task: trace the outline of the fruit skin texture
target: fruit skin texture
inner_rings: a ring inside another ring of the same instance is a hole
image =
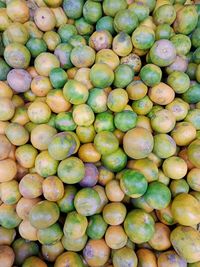
[[[148,94],[151,100],[155,103],[159,105],[166,105],[172,102],[175,96],[175,94],[172,88],[166,84],[162,82],[161,82],[159,83],[151,88],[150,87],[149,94]]]
[[[18,93],[22,93],[28,91],[30,88],[32,79],[31,76],[26,70],[22,69],[13,69],[8,73],[7,78],[8,83],[13,90]]]
[[[84,267],[82,260],[78,254],[74,252],[64,252],[64,253],[58,256],[55,262],[55,267],[64,267],[69,264],[71,264],[68,266],[72,267],[70,266]]]
[[[102,266],[108,261],[110,254],[110,248],[109,248],[103,238],[99,240],[89,240],[85,247],[83,251],[84,258],[85,258],[87,263],[91,266],[98,267],[98,266]],[[101,253],[98,252],[101,251]]]
[[[199,159],[200,157],[200,139],[197,139],[191,143],[188,148],[188,157],[191,162],[196,166],[194,167],[200,168],[200,163]]]
[[[200,221],[199,208],[200,210],[200,204],[197,199],[195,199],[192,195],[184,193],[176,196],[173,201],[172,204],[171,211],[172,209],[172,214],[175,220],[182,225],[187,226],[192,226],[198,224]]]
[[[12,248],[6,245],[0,245],[0,261],[2,266],[9,267],[13,266],[14,260],[15,260],[15,256],[14,252]]]
[[[174,62],[176,58],[176,50],[173,44],[168,40],[159,40],[154,43],[150,50],[150,56],[151,60],[154,64],[158,66],[163,67],[167,66]]]
[[[131,248],[125,247],[115,251],[113,257],[113,263],[115,267],[119,267],[123,266],[124,262],[130,266],[135,267],[137,266],[138,261],[137,257],[135,253]]]
[[[162,183],[160,182],[154,181],[156,182],[153,182],[149,185],[147,190],[144,196],[145,199],[150,206],[155,209],[161,209],[165,208],[169,205],[171,198],[171,193],[168,187]]]
[[[120,180],[120,185],[125,194],[131,196],[129,197],[135,198],[139,197],[145,193],[148,186],[145,176],[141,173],[137,171],[133,170],[125,170],[123,173],[122,177]]]
[[[173,250],[169,250],[169,251],[164,252],[159,255],[158,258],[158,266],[161,267],[165,267],[170,266],[174,267],[178,266],[187,267],[187,262],[181,257]]]
[[[140,72],[140,76],[143,81],[147,86],[151,86],[151,87],[156,85],[160,83],[162,75],[162,73],[161,69],[157,66],[153,64],[148,64],[143,67],[142,68]]]
[[[55,203],[45,200],[36,204],[31,210],[29,215],[29,219],[32,225],[33,226],[38,229],[43,229],[48,227],[55,223],[58,220],[60,213],[58,206]]]
[[[191,33],[195,28],[197,24],[198,20],[198,15],[195,6],[192,6],[188,5],[190,6],[185,6],[178,11],[176,19],[174,23],[174,28],[176,32],[181,33],[187,35]]]
[[[138,244],[149,241],[152,237],[154,232],[154,221],[151,215],[147,213],[141,209],[135,209],[128,213],[128,214],[124,222],[124,228],[127,235],[134,243]]]
[[[134,32],[133,31],[132,38],[133,46],[136,48],[140,49],[144,49],[145,50],[151,48],[155,40],[155,34],[153,30],[151,28],[143,26],[138,26]]]
[[[68,236],[69,236],[73,239],[76,239],[81,237],[85,234],[88,224],[87,218],[85,216],[81,215],[74,211],[69,213],[68,214],[66,218],[63,230],[65,235]]]
[[[24,45],[17,43],[12,43],[8,45],[7,45],[4,51],[4,57],[8,65],[14,68],[21,68],[26,69],[29,65],[31,57],[31,55],[29,51]]]
[[[123,140],[123,144],[124,150],[128,156],[134,159],[139,159],[144,158],[150,154],[153,149],[153,137],[151,133],[147,130],[143,128],[137,127],[131,130],[126,133]]]
[[[156,267],[157,265],[157,261],[156,257],[152,251],[148,249],[144,248],[139,248],[141,249],[137,250],[136,254],[138,259],[138,265],[142,265],[140,266],[142,267],[146,266],[147,263],[147,266],[152,267]]]
[[[107,87],[111,85],[114,79],[114,74],[112,70],[108,65],[100,63],[98,63],[92,66],[90,73],[90,77],[91,81],[95,87],[102,88],[103,88]]]
[[[191,227],[185,226],[178,226],[171,232],[170,239],[173,246],[175,250],[178,254],[180,256],[188,262],[186,263],[193,263],[199,261],[200,261],[200,236],[198,231]]]
[[[100,204],[101,200],[99,195],[94,189],[90,188],[83,188],[77,193],[74,200],[74,204],[76,209],[78,213],[84,216],[90,216],[95,214],[100,206]],[[87,203],[86,201],[87,198]]]
[[[27,21],[29,18],[29,10],[28,6],[24,0],[23,1],[19,0],[13,0],[15,1],[10,1],[7,5],[7,13],[10,19],[14,21],[23,23]]]

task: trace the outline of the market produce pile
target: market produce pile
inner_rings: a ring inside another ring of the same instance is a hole
[[[200,267],[200,233],[198,227],[200,223],[200,18],[200,5],[190,0],[0,0],[0,267],[45,267],[49,266],[62,267]]]

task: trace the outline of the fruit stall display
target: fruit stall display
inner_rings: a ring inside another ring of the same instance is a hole
[[[0,267],[152,267],[200,267],[200,44],[200,5],[198,1],[184,0],[0,0]]]

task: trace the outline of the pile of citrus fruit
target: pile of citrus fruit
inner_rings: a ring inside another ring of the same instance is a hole
[[[200,233],[198,228],[200,223],[200,3],[191,0],[0,0],[0,267],[135,267],[200,267]]]

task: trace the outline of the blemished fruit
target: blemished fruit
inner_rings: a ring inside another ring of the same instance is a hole
[[[0,0],[0,267],[136,267],[200,267],[200,93],[200,6],[198,0],[6,0]]]

